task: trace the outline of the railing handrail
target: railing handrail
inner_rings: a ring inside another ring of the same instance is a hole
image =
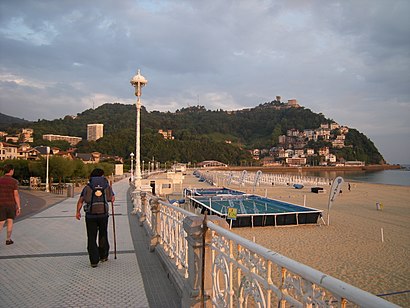
[[[293,273],[299,275],[305,279],[310,281],[326,289],[335,294],[364,307],[400,307],[396,305],[368,292],[348,284],[338,279],[323,273],[308,266],[291,259],[244,238],[209,221],[207,223],[207,227],[221,235],[232,240],[238,244],[256,253],[266,259],[272,261],[278,265],[287,269]]]
[[[163,201],[164,200],[159,200],[159,202],[160,204],[171,208],[178,212],[179,212],[185,215],[186,216],[198,216],[197,214],[190,212],[186,210],[173,205],[171,203]]]

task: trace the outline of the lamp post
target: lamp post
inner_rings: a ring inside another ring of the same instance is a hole
[[[134,178],[133,163],[134,154],[133,151],[130,155],[131,159],[131,171],[130,169],[131,173],[131,182],[133,182]]]
[[[137,96],[136,109],[136,150],[135,173],[135,178],[134,182],[135,190],[134,208],[132,212],[135,215],[140,208],[141,210],[141,191],[142,187],[141,183],[142,175],[141,177],[140,146],[140,129],[141,125],[140,121],[141,115],[141,102],[140,98],[141,94],[141,90],[148,82],[145,77],[140,74],[140,70],[138,68],[137,75],[133,76],[130,82],[135,89],[135,95]]]
[[[47,146],[46,149],[46,185],[45,192],[50,192],[49,187],[49,161],[50,147]]]
[[[135,186],[137,190],[141,190],[141,181],[142,175],[141,177],[140,154],[140,126],[141,102],[140,98],[141,94],[141,90],[148,82],[145,77],[140,74],[140,70],[138,69],[137,73],[130,81],[131,85],[135,88],[135,94],[137,97],[136,110],[137,108],[136,129],[136,146],[135,179]]]

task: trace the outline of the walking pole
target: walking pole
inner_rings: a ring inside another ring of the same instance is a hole
[[[113,230],[114,246],[114,259],[117,259],[117,255],[116,242],[116,233],[115,222],[114,203],[115,202],[111,201],[112,209],[112,214],[113,226]],[[110,188],[112,188],[112,181],[110,181]]]
[[[114,259],[117,259],[117,255],[116,242],[116,231],[115,227],[114,208],[114,202],[111,202],[112,208],[112,213],[113,225],[113,229],[114,245]]]

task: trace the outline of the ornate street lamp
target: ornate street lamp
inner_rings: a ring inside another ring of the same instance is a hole
[[[145,77],[140,74],[140,70],[138,68],[137,74],[131,79],[130,83],[135,89],[135,95],[137,96],[136,111],[137,111],[136,116],[136,150],[135,173],[135,177],[134,184],[135,188],[134,195],[135,195],[134,202],[134,206],[132,214],[137,214],[138,210],[141,209],[141,191],[142,187],[141,182],[142,177],[141,173],[140,150],[140,129],[141,125],[140,121],[141,115],[141,102],[140,98],[141,94],[141,90],[148,82]]]
[[[130,153],[131,161],[131,171],[130,169],[131,173],[131,182],[133,182],[134,178],[133,163],[134,153],[132,153],[134,152]]]
[[[148,81],[140,73],[140,69],[138,69],[137,74],[131,79],[130,83],[135,89],[135,94],[137,97],[136,110],[137,108],[136,129],[136,151],[135,174],[135,184],[136,190],[141,191],[141,183],[142,175],[141,177],[140,154],[140,126],[141,102],[140,98],[141,94],[141,89],[146,85]]]

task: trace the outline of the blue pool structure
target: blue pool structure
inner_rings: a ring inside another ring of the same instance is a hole
[[[322,210],[315,209],[277,200],[259,196],[225,188],[208,188],[206,189],[187,189],[185,193],[190,202],[191,206],[201,210],[202,215],[206,211],[211,215],[217,215],[224,218],[234,227],[276,226],[296,225],[317,224],[322,215]],[[237,213],[236,219],[229,219],[228,214],[229,208],[235,208]]]

